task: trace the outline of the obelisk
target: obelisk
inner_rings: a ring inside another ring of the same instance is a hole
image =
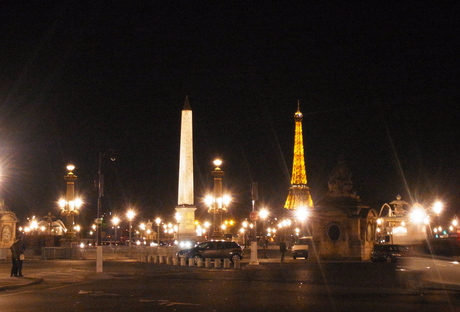
[[[182,112],[181,119],[180,155],[179,162],[178,200],[178,205],[176,208],[176,221],[178,224],[177,240],[189,239],[196,237],[195,226],[195,214],[196,208],[194,204],[194,187],[193,154],[193,127],[192,112],[188,97],[186,96]]]

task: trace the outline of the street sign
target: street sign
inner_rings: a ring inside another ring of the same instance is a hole
[[[250,213],[250,219],[253,221],[257,221],[259,216],[257,211],[254,211]]]

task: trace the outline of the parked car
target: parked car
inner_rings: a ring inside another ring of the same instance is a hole
[[[292,256],[294,260],[298,257],[303,257],[308,260],[308,258],[309,252],[308,254],[309,243],[311,243],[311,238],[309,237],[301,237],[303,238],[299,238],[298,242],[293,245],[291,249],[291,256]]]
[[[236,259],[243,259],[243,250],[240,245],[235,242],[225,241],[206,241],[199,244],[192,248],[180,250],[177,254],[178,257],[182,257],[200,259],[210,258],[213,259],[220,259],[229,258],[232,262]]]
[[[413,254],[411,250],[407,247],[402,245],[390,244],[376,244],[371,254],[371,261],[376,262],[394,262],[398,261],[402,257],[409,256]]]
[[[419,251],[416,255],[402,259],[398,264],[398,270],[402,279],[418,289],[431,288],[454,290],[460,290],[460,241],[456,238],[439,238],[427,240],[423,243]]]

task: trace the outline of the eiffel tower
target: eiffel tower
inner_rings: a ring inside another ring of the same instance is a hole
[[[297,111],[294,115],[295,125],[294,152],[293,161],[291,183],[288,196],[285,203],[284,208],[291,210],[296,210],[302,207],[307,208],[313,208],[313,203],[309,188],[307,185],[307,179],[305,162],[303,140],[302,121],[303,115],[300,111],[300,101],[298,101],[298,107]]]

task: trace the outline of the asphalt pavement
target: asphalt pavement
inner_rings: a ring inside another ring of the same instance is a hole
[[[119,274],[119,263],[117,266],[117,261],[113,261],[110,266],[104,266],[104,273],[95,273],[95,260],[94,266],[90,265],[84,268],[72,268],[71,262],[80,260],[54,260],[64,264],[63,266],[57,265],[53,266],[53,261],[33,259],[24,262],[23,273],[25,277],[10,277],[11,267],[11,261],[0,261],[0,291],[12,290],[21,287],[25,287],[41,283],[52,278],[57,274],[65,275],[69,280],[74,279],[82,280],[83,279],[110,278],[115,274]],[[308,261],[311,265],[312,260],[286,258],[284,263],[280,263],[280,259],[277,255],[276,257],[262,257],[258,259],[260,265],[250,265],[248,257],[241,262],[241,268],[223,269],[207,269],[203,268],[203,270],[213,271],[222,270],[229,271],[233,270],[241,272],[231,276],[237,279],[240,275],[244,277],[244,271],[251,270],[273,270],[274,272],[285,266],[285,268],[297,266],[297,269]],[[346,285],[340,282],[332,282],[326,287],[334,288],[334,292],[353,293],[376,293],[380,294],[385,293],[389,294],[396,293],[400,295],[404,293],[414,293],[388,284],[382,284],[382,282],[359,285],[356,283],[351,282],[352,285]],[[336,263],[342,268],[342,272],[348,271],[347,267],[350,265],[365,267],[369,272],[373,271],[376,264],[364,261],[347,264],[345,263]],[[163,270],[190,270],[192,268],[162,264],[149,264],[150,265],[159,267]],[[296,282],[297,276],[293,273],[293,277],[286,277],[286,281]],[[347,273],[351,276],[345,277],[348,283],[353,278],[352,273]],[[126,259],[119,262],[138,262],[134,259]],[[123,274],[129,274],[124,268]],[[94,260],[84,260],[87,263]],[[324,285],[317,284],[318,287],[323,287]],[[287,275],[289,270],[283,272]],[[67,267],[65,263],[70,263]],[[194,268],[193,269],[200,270],[200,268]]]
[[[24,277],[15,277],[10,276],[12,263],[9,261],[0,261],[0,291],[12,290],[20,287],[24,287],[42,283],[44,280],[44,278],[39,276],[42,275],[42,271],[41,267],[47,266],[47,260],[39,260],[35,259],[33,260],[29,260],[29,263],[34,261],[34,266],[28,266],[27,262],[24,263],[23,272]],[[102,276],[107,273],[95,273],[95,271],[89,272],[89,271],[84,274],[88,278],[93,278],[98,275]],[[259,261],[261,263],[266,263],[276,261],[273,259],[264,259]],[[77,272],[74,274],[82,275],[81,272]],[[168,264],[155,264],[158,265],[165,266]],[[133,258],[131,261],[135,261]],[[245,261],[246,263],[249,261]]]

